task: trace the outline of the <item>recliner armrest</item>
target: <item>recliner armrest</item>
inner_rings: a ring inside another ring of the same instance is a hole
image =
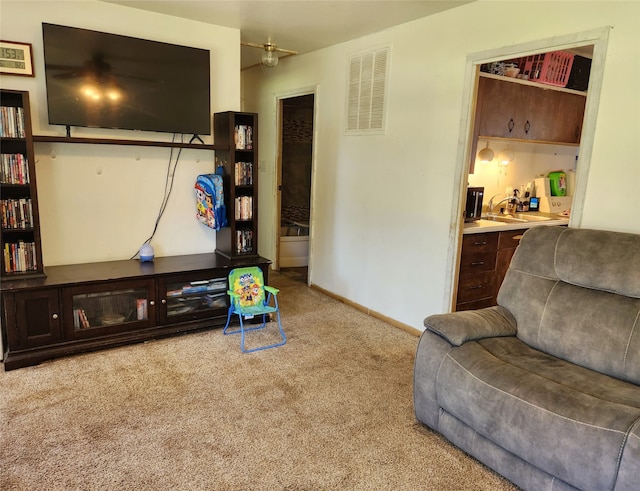
[[[508,310],[500,306],[494,306],[483,309],[432,315],[424,319],[424,326],[429,330],[439,335],[455,346],[459,346],[469,341],[492,337],[514,336],[517,331],[515,318]]]

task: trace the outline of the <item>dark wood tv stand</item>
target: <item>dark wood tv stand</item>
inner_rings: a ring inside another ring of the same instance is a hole
[[[228,304],[227,279],[229,272],[235,267],[257,265],[262,269],[267,283],[270,261],[260,256],[231,260],[214,253],[154,258],[153,262],[126,260],[46,267],[46,277],[27,279],[4,280],[0,287],[2,306],[3,359],[5,371],[37,364],[45,360],[77,353],[112,347],[193,330],[223,326],[226,320]]]

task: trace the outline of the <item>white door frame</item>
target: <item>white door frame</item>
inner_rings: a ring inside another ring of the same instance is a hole
[[[313,239],[314,233],[313,220],[314,222],[313,212],[315,200],[315,180],[317,148],[317,129],[318,95],[318,86],[316,85],[275,93],[275,104],[276,110],[275,114],[276,140],[274,147],[276,152],[275,159],[276,164],[273,194],[275,196],[276,208],[274,215],[274,225],[276,233],[273,234],[275,242],[273,250],[276,251],[273,269],[280,270],[280,241],[281,195],[279,190],[282,180],[282,103],[285,99],[307,95],[314,95],[314,103],[313,126],[311,181],[311,194],[309,227],[309,260],[307,282],[311,286],[313,255]]]
[[[466,59],[463,107],[460,129],[460,135],[457,153],[455,181],[453,192],[455,205],[452,209],[447,266],[450,275],[446,278],[443,305],[443,312],[451,311],[453,307],[454,289],[457,285],[461,239],[464,224],[462,213],[465,189],[470,164],[473,133],[473,122],[475,111],[475,92],[478,66],[482,64],[507,59],[518,58],[532,54],[593,45],[593,55],[576,174],[576,183],[569,226],[579,228],[582,222],[582,216],[593,146],[594,135],[602,85],[609,33],[612,27],[604,27],[598,29],[510,46],[469,54]]]

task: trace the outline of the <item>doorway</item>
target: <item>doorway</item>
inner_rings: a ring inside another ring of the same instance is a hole
[[[280,148],[278,197],[279,208],[278,253],[278,265],[281,272],[305,283],[308,283],[308,275],[311,229],[311,203],[313,147],[315,95],[313,93],[280,99],[279,107],[281,127],[279,146]]]
[[[575,161],[576,171],[572,205],[569,226],[579,228],[581,224],[584,199],[586,192],[600,92],[602,85],[607,44],[610,28],[607,27],[574,34],[471,54],[467,56],[463,109],[464,116],[461,122],[461,134],[465,137],[460,139],[456,170],[457,185],[454,189],[454,201],[459,205],[452,208],[451,223],[457,225],[450,228],[450,242],[453,246],[449,248],[447,260],[449,273],[443,304],[445,311],[455,310],[456,296],[464,222],[461,211],[464,207],[467,184],[469,180],[469,166],[477,148],[473,133],[478,73],[481,65],[501,60],[508,60],[533,54],[559,50],[585,50],[592,55],[592,60],[581,136],[579,157]]]
[[[469,173],[465,180],[470,187],[481,187],[484,191],[485,212],[500,211],[487,209],[487,205],[517,195],[528,211],[528,194],[539,197],[539,212],[558,211],[569,217],[575,188],[576,166],[580,148],[582,124],[593,54],[593,44],[558,51],[548,73],[555,75],[556,80],[532,81],[529,86],[516,83],[528,84],[530,76],[529,71],[538,73],[551,53],[535,53],[522,58],[504,59],[480,65],[476,78],[476,102]],[[565,171],[566,196],[550,199],[539,177],[546,177],[553,171]],[[526,113],[528,129],[522,125]],[[509,70],[516,71],[511,76],[504,74]],[[511,125],[507,131],[509,116]]]

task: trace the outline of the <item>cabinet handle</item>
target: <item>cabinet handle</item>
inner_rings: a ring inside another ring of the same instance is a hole
[[[515,124],[515,123],[512,117],[508,124],[508,128],[510,134],[514,128]]]
[[[528,134],[530,130],[531,126],[530,122],[527,120],[524,126],[525,135],[526,134]]]
[[[474,246],[486,245],[488,243],[485,241],[481,241],[483,242],[474,242]]]
[[[484,261],[479,261],[477,262],[473,262],[472,261],[471,266],[477,266],[484,265]]]
[[[519,240],[524,236],[521,234],[517,235],[516,235],[512,237],[512,240]]]
[[[477,286],[472,286],[468,288],[471,290],[481,289],[484,288],[484,285],[475,285]]]
[[[56,320],[60,317],[59,316],[57,313],[54,313],[52,316],[53,319]]]
[[[151,306],[154,306],[155,305],[155,301],[152,300],[149,302]]]

